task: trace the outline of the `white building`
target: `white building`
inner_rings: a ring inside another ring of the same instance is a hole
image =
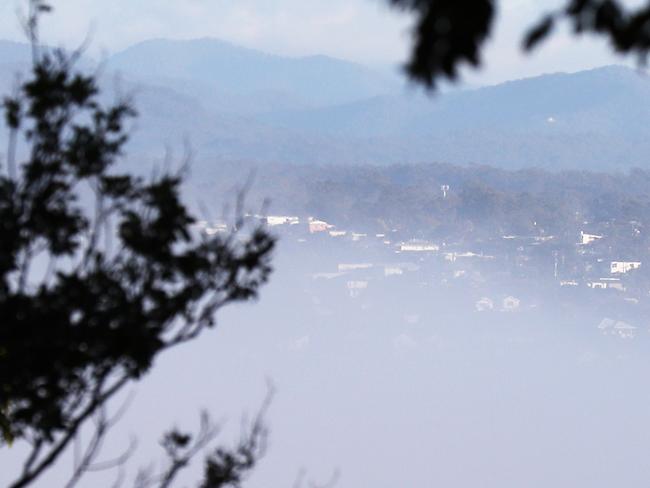
[[[622,321],[616,321],[608,318],[604,318],[597,327],[600,329],[603,335],[609,335],[616,336],[622,339],[633,339],[636,335],[637,327]]]
[[[312,233],[326,232],[330,229],[334,227],[334,226],[324,221],[316,219],[309,217],[309,232]]]
[[[496,257],[472,252],[449,252],[444,254],[445,261],[455,262],[459,259],[466,258],[475,258],[479,259],[490,260],[494,259]]]
[[[564,286],[562,287],[569,286],[576,287],[580,284],[575,280],[561,280],[560,282],[560,286]]]
[[[209,236],[212,236],[219,233],[227,233],[229,229],[228,224],[221,222],[210,222],[206,220],[201,220],[196,223],[196,228],[201,232]]]
[[[384,276],[389,276],[402,275],[406,272],[414,272],[419,270],[420,266],[414,263],[410,262],[403,262],[401,263],[387,263],[383,265],[384,269]]]
[[[628,272],[641,266],[641,262],[623,261],[612,261],[610,265],[610,272],[613,274],[624,274]]]
[[[487,297],[483,297],[477,301],[475,305],[476,310],[480,312],[485,311],[493,310],[494,308],[494,304],[492,300]]]
[[[330,272],[332,273],[325,272],[321,272],[319,273],[315,273],[311,275],[312,279],[316,280],[317,279],[325,279],[327,280],[337,278],[342,276],[346,274],[343,272]]]
[[[228,231],[228,226],[225,224],[214,224],[205,228],[205,233],[209,236],[211,236],[220,233],[227,233]]]
[[[581,232],[581,244],[586,245],[603,238],[603,235],[589,234],[582,231]]]
[[[354,271],[368,269],[372,268],[374,265],[371,263],[343,263],[338,265],[338,271],[341,272]]]
[[[593,289],[616,289],[621,291],[625,291],[625,287],[621,282],[619,278],[600,278],[599,280],[590,282],[587,283],[587,286]]]
[[[437,245],[426,241],[412,241],[408,242],[399,244],[399,252],[437,252],[441,248]]]
[[[637,327],[627,323],[620,321],[614,326],[613,334],[623,339],[633,339],[636,334]]]
[[[368,288],[368,281],[355,281],[347,281],[347,287],[350,297],[355,298],[359,296],[362,292],[364,290]]]
[[[389,276],[402,275],[403,271],[401,267],[397,266],[390,266],[388,265],[384,267],[384,274],[385,276]]]
[[[299,217],[295,216],[267,216],[266,221],[267,225],[271,226],[286,225],[296,225],[300,223]]]

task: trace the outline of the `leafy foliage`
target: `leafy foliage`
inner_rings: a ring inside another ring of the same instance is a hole
[[[437,79],[444,77],[454,80],[457,75],[457,65],[466,62],[476,67],[480,62],[480,53],[493,28],[497,2],[492,0],[388,0],[393,6],[413,12],[416,18],[413,34],[414,39],[411,54],[406,70],[413,79],[433,88]],[[526,50],[532,49],[549,36],[557,22],[565,21],[570,24],[575,34],[597,34],[607,39],[616,51],[623,54],[635,54],[642,60],[646,59],[650,46],[650,2],[628,10],[622,2],[615,0],[566,0],[565,5],[546,15],[530,28],[522,43]]]
[[[74,72],[75,56],[37,49],[32,74],[15,95],[4,99],[5,120],[11,131],[6,173],[0,176],[0,391],[4,439],[29,439],[34,449],[19,480],[13,486],[25,486],[52,463],[73,438],[79,427],[129,381],[138,379],[149,370],[156,356],[166,349],[191,340],[213,324],[216,310],[229,302],[250,299],[268,278],[273,240],[262,228],[248,228],[240,220],[227,237],[202,237],[193,227],[195,220],[178,197],[183,174],[166,174],[147,180],[113,171],[127,139],[126,122],[136,114],[127,100],[106,107],[99,104],[95,77]],[[25,155],[16,148],[24,140],[29,148]],[[95,209],[87,211],[89,199]]]
[[[417,18],[413,33],[414,39],[411,58],[406,67],[407,71],[414,79],[432,88],[439,77],[456,78],[458,65],[463,62],[476,66],[480,61],[480,49],[490,32],[495,12],[494,2],[490,0],[390,0],[392,5],[415,12]]]
[[[266,447],[267,430],[264,423],[264,418],[274,392],[270,390],[261,408],[250,425],[246,426],[238,443],[233,447],[218,447],[208,454],[205,459],[203,480],[198,486],[202,488],[220,488],[224,487],[239,488],[242,482],[265,453]],[[136,487],[141,488],[152,486],[166,488],[172,485],[180,472],[188,466],[196,455],[204,450],[219,433],[219,427],[212,422],[207,412],[202,412],[200,426],[196,434],[188,433],[175,428],[164,434],[161,444],[167,456],[168,463],[163,473],[157,476],[153,475],[148,470],[141,471],[136,479]]]

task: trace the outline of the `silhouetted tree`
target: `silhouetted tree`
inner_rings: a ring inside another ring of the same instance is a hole
[[[39,0],[32,0],[27,23],[34,54],[31,74],[14,95],[4,99],[5,120],[10,132],[6,163],[0,176],[0,380],[1,444],[24,439],[32,448],[12,488],[27,486],[55,463],[88,419],[99,416],[104,432],[110,424],[102,415],[107,402],[129,383],[146,375],[158,354],[194,339],[214,324],[216,310],[229,303],[253,297],[270,273],[270,255],[274,241],[263,228],[246,226],[240,218],[228,236],[204,237],[194,226],[195,220],[178,197],[183,174],[164,174],[147,180],[114,170],[127,138],[125,122],[136,114],[127,100],[105,107],[99,101],[96,77],[75,72],[76,55],[40,48],[37,33],[39,15],[51,8]],[[254,465],[263,431],[260,420],[236,450],[220,450],[209,458],[204,487],[238,486],[243,473]],[[169,482],[195,451],[189,435],[172,433],[165,437],[164,447],[172,461],[168,476]],[[210,428],[205,423],[196,441],[202,446],[209,437]],[[74,473],[70,487],[84,470]],[[156,486],[169,486],[158,479]],[[25,152],[17,146],[26,142]]]
[[[413,13],[416,19],[413,29],[413,43],[410,59],[405,68],[413,79],[432,88],[438,78],[456,79],[459,65],[465,63],[474,66],[480,65],[481,49],[492,31],[498,4],[497,0],[388,0],[391,5]],[[650,3],[632,8],[626,8],[619,0],[565,0],[564,6],[550,12],[532,24],[522,42],[524,50],[531,50],[548,36],[558,22],[567,22],[575,34],[597,34],[607,39],[615,50],[622,54],[634,54],[644,61],[650,48]]]

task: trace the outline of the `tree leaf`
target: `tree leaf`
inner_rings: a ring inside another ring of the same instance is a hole
[[[554,18],[551,14],[542,19],[536,26],[529,30],[524,40],[524,50],[529,51],[536,47],[538,43],[548,36],[554,27]]]

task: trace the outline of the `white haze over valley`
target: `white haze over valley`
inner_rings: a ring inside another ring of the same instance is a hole
[[[252,487],[291,486],[303,470],[307,479],[324,483],[336,474],[339,488],[396,486],[575,487],[645,486],[650,470],[645,460],[650,446],[650,425],[647,421],[650,328],[646,319],[638,322],[632,338],[598,328],[601,316],[586,309],[583,314],[564,316],[549,307],[537,312],[522,304],[521,310],[502,311],[500,302],[495,310],[479,312],[463,298],[469,290],[437,290],[416,294],[418,284],[402,277],[374,283],[368,295],[350,298],[343,281],[335,285],[313,279],[314,270],[331,271],[326,263],[349,259],[345,254],[331,256],[312,242],[312,250],[281,241],[275,262],[277,271],[258,303],[224,309],[215,332],[166,356],[156,363],[152,374],[132,390],[136,393],[129,409],[103,450],[106,459],[122,452],[135,435],[139,447],[129,463],[131,476],[138,467],[159,466],[163,455],[158,445],[161,433],[171,425],[194,429],[200,408],[206,408],[224,422],[223,442],[235,442],[243,411],[253,414],[266,392],[268,378],[278,389],[268,417],[271,434],[268,453],[246,485]],[[70,456],[36,487],[60,486],[69,474]],[[115,473],[90,474],[81,486],[107,486]],[[198,461],[183,479],[189,484],[201,472]],[[5,483],[12,469],[0,471],[0,483]],[[5,453],[6,466],[14,465]]]

